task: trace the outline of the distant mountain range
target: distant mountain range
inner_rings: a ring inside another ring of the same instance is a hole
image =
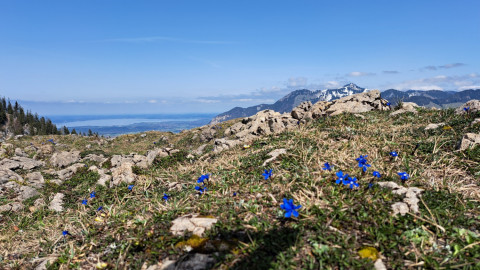
[[[282,113],[290,111],[304,101],[310,101],[314,103],[321,100],[329,101],[341,98],[342,97],[363,92],[367,90],[352,83],[350,83],[341,88],[311,91],[306,89],[296,90],[288,94],[274,103],[275,104],[262,104],[245,108],[236,107],[226,112],[220,114],[213,118],[210,123],[213,124],[241,117],[248,117],[255,114],[260,111],[270,109]]]
[[[251,116],[262,110],[270,109],[282,113],[289,112],[295,107],[304,101],[310,101],[313,103],[320,101],[330,101],[354,94],[365,92],[368,89],[360,87],[353,83],[349,83],[338,89],[333,89],[317,90],[313,91],[305,89],[297,90],[293,91],[277,101],[273,104],[262,104],[245,108],[237,107],[218,115],[211,120],[210,124],[214,124],[232,119]],[[456,107],[465,102],[472,99],[480,99],[480,89],[471,89],[458,92],[454,91],[450,91],[430,90],[426,91],[422,90],[415,90],[401,91],[392,89],[381,92],[382,98],[389,100],[394,106],[399,102],[413,102],[420,106],[441,108]]]

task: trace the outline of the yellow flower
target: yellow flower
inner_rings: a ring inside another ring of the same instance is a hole
[[[358,253],[361,258],[368,258],[374,261],[375,261],[380,257],[377,249],[373,247],[368,247],[368,246],[359,250]]]

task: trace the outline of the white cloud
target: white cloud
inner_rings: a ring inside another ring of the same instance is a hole
[[[389,85],[385,88],[392,88],[400,90],[411,90],[409,89],[418,90],[460,90],[469,89],[472,87],[480,84],[480,79],[477,79],[477,75],[473,73],[471,74],[455,76],[440,75],[432,77],[416,79],[412,80],[408,80],[395,84]]]
[[[306,86],[307,82],[307,78],[303,77],[290,77],[287,82],[287,86],[293,88],[298,87],[302,87]]]
[[[375,75],[375,73],[373,73],[367,72],[353,71],[355,72],[351,72],[347,74],[346,75],[346,76],[353,77],[371,76]]]
[[[444,69],[448,69],[458,67],[465,66],[465,64],[463,63],[450,63],[452,64],[447,64],[439,66],[437,67]]]
[[[462,91],[463,90],[476,89],[480,89],[480,85],[469,85],[467,86],[463,86],[458,88],[458,90]]]
[[[220,101],[221,100],[206,99],[198,99],[195,101],[202,103],[219,103]]]
[[[153,104],[159,102],[157,100],[153,99],[147,101],[148,103],[152,103]]]

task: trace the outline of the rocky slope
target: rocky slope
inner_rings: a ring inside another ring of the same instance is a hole
[[[0,269],[24,269],[64,268],[99,269],[224,269],[313,267],[362,268],[383,267],[395,269],[418,265],[430,268],[442,263],[447,267],[479,264],[478,258],[470,255],[480,253],[478,227],[480,188],[480,101],[472,100],[454,110],[430,110],[406,103],[395,109],[375,90],[330,101],[304,102],[287,114],[266,110],[249,117],[185,131],[179,134],[153,132],[121,136],[111,139],[77,136],[26,136],[1,143],[0,156]],[[292,209],[288,218],[289,201],[283,198],[292,198],[294,205],[300,204],[298,218]],[[340,171],[352,177],[339,181]],[[367,256],[362,255],[366,247],[375,254]],[[400,179],[399,173],[408,174],[407,180]],[[413,244],[417,250],[411,254]]]
[[[289,112],[301,103],[305,101],[309,101],[313,103],[320,101],[330,101],[354,94],[362,93],[367,90],[351,83],[337,89],[329,89],[312,91],[305,89],[293,91],[273,104],[262,104],[245,108],[236,107],[213,118],[210,124],[213,124],[232,119],[251,116],[260,111],[268,109],[282,113]],[[441,108],[457,107],[462,103],[475,99],[480,99],[480,89],[475,90],[471,89],[457,92],[453,91],[447,91],[431,90],[427,91],[419,90],[415,90],[401,91],[393,89],[382,91],[382,96],[390,101],[393,106],[401,102],[411,102],[421,106]]]

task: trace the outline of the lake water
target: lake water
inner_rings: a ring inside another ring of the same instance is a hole
[[[194,128],[208,124],[212,118],[217,114],[143,114],[141,115],[84,115],[48,116],[59,129],[66,125],[71,131],[74,127],[77,132],[88,132],[89,129],[102,135],[107,136],[117,136],[123,134],[144,132],[153,130],[160,131],[180,132],[181,130]]]

